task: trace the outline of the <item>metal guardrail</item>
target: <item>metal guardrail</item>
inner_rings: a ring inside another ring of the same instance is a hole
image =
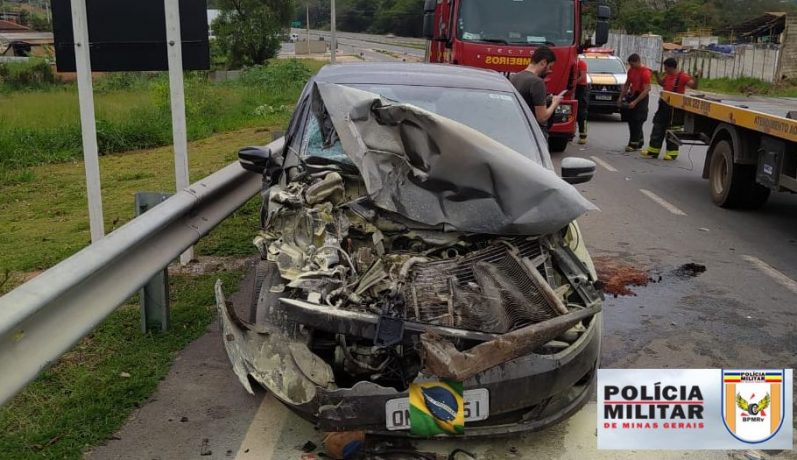
[[[103,239],[84,249],[0,298],[0,405],[12,397],[43,370],[90,332],[105,318],[128,299],[156,273],[162,269],[260,191],[262,184],[261,177],[245,170],[236,162],[193,184],[141,216],[136,218]],[[280,139],[268,145],[277,154],[284,148],[284,140]]]

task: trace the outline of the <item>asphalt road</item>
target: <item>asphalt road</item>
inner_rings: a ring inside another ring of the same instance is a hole
[[[758,211],[730,211],[714,206],[710,200],[707,181],[701,178],[705,148],[684,148],[678,161],[646,160],[622,151],[627,139],[627,129],[617,116],[601,116],[591,120],[589,142],[586,146],[570,145],[565,153],[553,155],[557,162],[566,155],[594,159],[599,165],[595,180],[578,188],[601,209],[579,220],[593,257],[606,257],[648,270],[658,282],[635,290],[636,296],[606,298],[602,366],[613,368],[718,368],[722,367],[797,368],[797,320],[795,316],[797,289],[797,195],[774,194],[766,207]],[[263,393],[251,397],[241,388],[228,365],[217,331],[187,348],[151,402],[139,410],[107,446],[97,449],[90,458],[196,458],[202,449],[212,453],[204,458],[299,459],[303,443],[310,441],[320,445],[322,434]],[[446,452],[462,446],[484,459],[525,458],[730,458],[725,452],[631,452],[595,451],[595,404],[589,404],[573,418],[546,431],[504,439],[469,442],[419,444],[424,450]],[[674,271],[687,262],[703,265],[707,270],[696,277],[678,277]],[[793,453],[781,452],[767,458],[795,458]]]

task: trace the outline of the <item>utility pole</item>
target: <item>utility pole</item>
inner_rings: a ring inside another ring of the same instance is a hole
[[[308,55],[309,57],[311,53],[310,50],[310,24],[309,7],[309,3],[310,2],[306,3],[306,35],[307,49]]]
[[[337,46],[336,33],[336,0],[331,0],[331,63],[334,64],[336,63],[336,50]]]

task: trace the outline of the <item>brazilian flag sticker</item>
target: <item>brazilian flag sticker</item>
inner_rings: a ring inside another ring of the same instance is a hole
[[[427,437],[439,435],[455,435],[464,433],[464,415],[463,386],[462,382],[443,381],[439,382],[419,383],[411,384],[409,390],[410,412],[410,427],[412,435]]]

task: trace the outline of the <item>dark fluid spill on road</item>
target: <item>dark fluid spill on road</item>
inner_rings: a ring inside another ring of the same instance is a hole
[[[700,294],[702,288],[695,277],[678,275],[679,269],[668,268],[645,271],[647,282],[643,285],[635,285],[631,295],[610,295],[608,291],[604,303],[604,334],[605,340],[602,355],[603,365],[610,367],[615,363],[622,362],[628,354],[644,353],[646,345],[655,339],[684,331],[698,324],[704,323],[707,319],[699,309],[684,309],[684,299]]]
[[[683,278],[697,277],[706,271],[706,266],[694,263],[688,263],[681,266],[673,272],[674,275]]]

